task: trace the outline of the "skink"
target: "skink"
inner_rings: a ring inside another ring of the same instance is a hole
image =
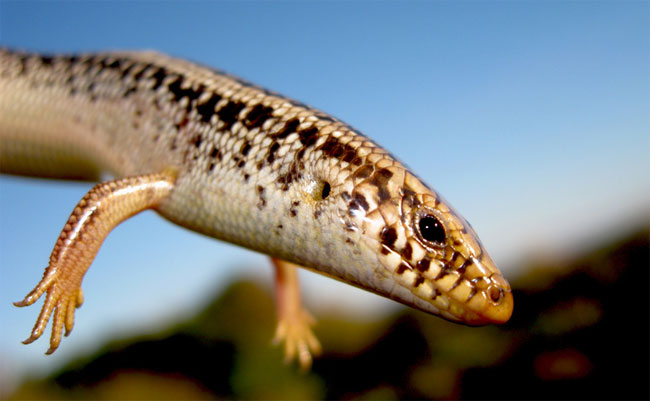
[[[44,305],[26,344],[40,338],[52,314],[53,323],[49,354],[59,346],[64,328],[66,335],[72,330],[75,310],[83,301],[81,281],[105,238],[116,225],[142,210],[153,209],[168,220],[195,231],[270,255],[276,268],[278,307],[277,340],[284,341],[287,359],[296,358],[305,368],[321,347],[312,331],[313,319],[301,305],[296,275],[298,265],[452,321],[473,325],[507,322],[512,312],[513,302],[510,286],[489,257],[471,226],[438,194],[381,147],[346,124],[322,112],[222,72],[154,52],[118,52],[72,55],[47,55],[0,49],[0,173],[67,179],[96,180],[109,176],[113,179],[97,184],[76,206],[56,242],[42,280],[17,306],[30,305],[46,293]]]

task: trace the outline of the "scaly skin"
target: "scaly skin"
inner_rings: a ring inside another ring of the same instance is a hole
[[[349,126],[321,112],[221,72],[152,52],[131,52],[49,56],[0,50],[0,172],[43,177],[94,180],[107,173],[119,180],[128,177],[150,180],[149,185],[170,185],[168,189],[128,210],[125,217],[150,207],[169,220],[190,229],[264,253],[454,321],[473,325],[506,322],[514,307],[510,287],[487,254],[470,225],[437,194],[387,152]],[[39,337],[55,305],[46,304],[30,340]],[[81,279],[95,254],[91,255],[65,301],[70,306],[80,290]],[[65,316],[55,317],[55,326],[71,320],[73,307],[61,307]],[[39,293],[28,296],[22,304],[30,304],[48,288],[41,282]],[[70,270],[74,268],[53,266],[48,269]],[[122,220],[113,219],[108,231]],[[51,344],[51,351],[58,346],[58,339]]]

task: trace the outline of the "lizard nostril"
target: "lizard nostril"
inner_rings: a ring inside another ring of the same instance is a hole
[[[489,298],[493,303],[497,305],[500,303],[504,296],[503,290],[495,285],[491,285],[487,290],[487,294]]]

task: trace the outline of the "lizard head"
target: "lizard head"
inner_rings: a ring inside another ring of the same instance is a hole
[[[315,266],[314,270],[449,320],[472,325],[506,322],[512,314],[513,302],[511,287],[485,251],[472,227],[435,191],[426,185],[390,154],[365,138],[352,131],[338,131],[338,136],[331,135],[316,149],[320,151],[312,161],[312,172],[299,178],[299,192],[315,209],[314,215],[319,216],[323,210],[333,224],[326,224],[316,218],[312,230],[319,234],[318,249],[313,260],[296,260],[300,265]]]
[[[381,292],[396,300],[450,320],[471,325],[506,322],[512,314],[513,302],[511,288],[485,250],[472,227],[439,195],[398,163],[394,165],[376,169],[367,181],[358,184],[352,197],[376,200],[362,216],[361,225],[368,238],[373,238],[380,263],[387,276]]]
[[[403,261],[413,267],[416,274],[416,282],[429,282],[437,299],[431,300],[434,305],[440,308],[442,316],[452,320],[456,320],[472,325],[491,323],[504,323],[510,318],[513,308],[513,300],[510,286],[487,253],[470,224],[445,202],[441,196],[422,185],[418,193],[407,187],[403,189],[400,207],[400,214],[407,241],[401,253]],[[417,297],[419,290],[413,287],[413,292]],[[417,188],[418,184],[414,183],[411,188]]]

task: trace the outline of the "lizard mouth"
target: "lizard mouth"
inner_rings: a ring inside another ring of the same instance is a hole
[[[402,260],[399,268],[394,271],[394,279],[416,299],[411,302],[404,302],[426,312],[438,315],[448,320],[474,326],[490,324],[502,324],[508,321],[512,314],[514,302],[510,285],[499,273],[493,271],[488,264],[492,262],[486,256],[480,259],[472,258],[462,265],[474,267],[468,268],[455,269],[447,263],[431,260],[425,263]],[[491,273],[485,274],[475,274],[476,270]]]

